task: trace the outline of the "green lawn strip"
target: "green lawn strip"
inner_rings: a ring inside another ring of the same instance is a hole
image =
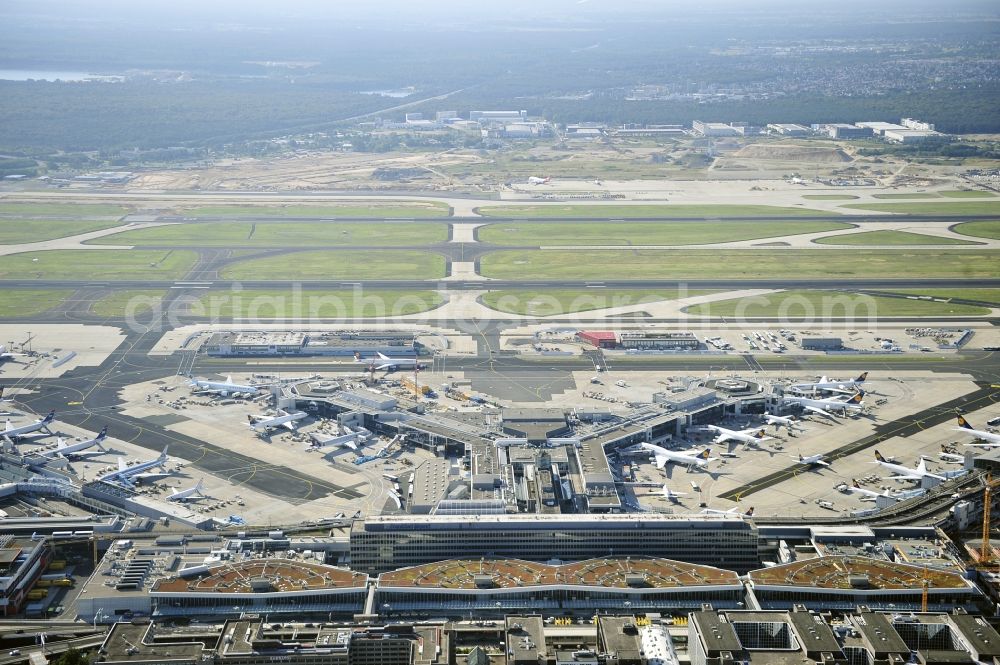
[[[547,316],[597,310],[607,308],[644,305],[651,303],[710,294],[716,291],[703,290],[679,292],[675,290],[618,290],[596,289],[552,289],[548,290],[505,290],[491,291],[481,296],[480,301],[489,308],[506,313],[535,316]]]
[[[949,299],[954,298],[966,300],[994,303],[1000,307],[1000,289],[951,288],[939,289],[902,289],[892,288],[879,290],[906,295],[921,296],[929,296],[934,298]]]
[[[128,208],[124,206],[81,203],[12,203],[0,201],[0,216],[51,217],[110,217],[117,218],[129,212]]]
[[[0,319],[9,318],[18,318],[36,315],[51,309],[72,296],[73,290],[55,289],[6,289],[0,288]]]
[[[941,196],[950,198],[963,199],[990,198],[994,197],[995,193],[979,190],[953,190],[949,191],[942,191],[938,192]]]
[[[18,244],[38,242],[72,236],[113,227],[120,223],[116,220],[91,220],[87,221],[45,220],[0,217],[0,245]]]
[[[874,245],[976,245],[975,241],[968,241],[950,237],[935,236],[904,231],[879,230],[824,237],[813,240],[813,243],[831,245],[853,245],[857,246]]]
[[[258,259],[248,259],[231,264],[221,270],[221,278],[226,279],[284,280],[319,279],[367,280],[372,279],[437,279],[445,276],[446,261],[443,256],[429,252],[401,250],[324,251],[320,250],[289,253]]]
[[[889,193],[885,194],[872,194],[873,198],[889,200],[924,199],[930,199],[939,198],[938,193]]]
[[[836,194],[819,194],[817,195],[803,195],[803,199],[812,200],[832,201],[836,200],[852,200],[860,198],[854,195]]]
[[[192,268],[198,258],[194,251],[165,250],[157,251],[125,250],[52,250],[21,253],[3,257],[0,261],[0,279],[54,279],[109,280],[139,279],[152,280],[181,278]]]
[[[760,317],[779,317],[817,319],[851,317],[935,316],[984,315],[990,313],[987,308],[975,306],[905,298],[881,297],[830,291],[787,291],[744,298],[729,299],[687,307],[686,312],[693,315],[755,318]]]
[[[611,223],[589,223],[555,222],[551,223],[505,222],[490,224],[478,229],[479,241],[502,245],[540,246],[571,245],[682,245],[718,243],[840,230],[852,228],[852,224],[820,221],[770,221],[750,222],[744,221],[716,222],[711,222]]]
[[[523,205],[489,206],[480,207],[478,211],[482,216],[523,218],[673,218],[706,217],[765,217],[829,215],[829,212],[806,208],[759,205],[610,205],[606,204],[586,205]]]
[[[945,278],[1000,277],[1000,251],[987,249],[885,250],[746,249],[682,250],[500,250],[480,258],[481,275],[492,278],[522,280],[567,279],[782,279],[803,278],[836,280],[855,278]]]
[[[867,203],[845,204],[839,207],[846,208],[891,213],[923,215],[981,215],[1000,214],[1000,201],[950,201],[948,202],[920,203]]]
[[[441,305],[446,299],[435,291],[405,291],[377,289],[320,291],[296,289],[292,290],[249,290],[231,291],[213,290],[205,292],[189,309],[188,314],[212,318],[243,318],[260,319],[293,318],[374,318],[409,315],[428,311]]]
[[[968,236],[975,237],[993,239],[1000,239],[1000,220],[985,220],[981,221],[966,222],[955,225],[952,230],[957,233]]]
[[[113,292],[93,302],[90,308],[90,312],[99,316],[113,318],[121,318],[127,315],[138,315],[149,311],[168,293],[163,290],[123,290]]]
[[[449,215],[450,207],[443,203],[431,202],[394,202],[390,203],[375,201],[369,202],[353,201],[345,204],[329,203],[313,205],[221,205],[201,206],[177,209],[178,213],[186,216],[203,217],[253,217],[257,218],[276,217],[280,218],[311,217],[361,217],[382,218],[445,217]]]
[[[428,244],[447,241],[448,231],[446,224],[436,222],[424,223],[382,223],[378,224],[349,222],[345,223],[329,222],[190,222],[128,231],[96,239],[90,244],[104,244],[137,246],[288,247],[343,246],[367,245],[372,246],[399,246]]]

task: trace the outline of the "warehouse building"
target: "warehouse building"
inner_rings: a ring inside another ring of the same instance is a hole
[[[619,334],[619,346],[624,349],[641,351],[646,350],[692,351],[701,348],[702,344],[692,332],[662,332],[630,331]]]
[[[214,333],[202,346],[206,354],[214,356],[285,356],[289,355],[351,357],[358,353],[365,358],[373,357],[380,353],[394,357],[412,357],[422,349],[413,332],[376,331],[331,331],[311,333],[300,332],[253,331],[229,331]]]
[[[609,331],[581,331],[577,333],[577,338],[584,342],[589,344],[597,348],[612,349],[616,348],[618,341],[616,333]]]
[[[838,337],[831,337],[827,338],[817,337],[803,337],[800,342],[801,346],[804,350],[826,351],[835,350],[839,350],[843,348],[843,340]]]

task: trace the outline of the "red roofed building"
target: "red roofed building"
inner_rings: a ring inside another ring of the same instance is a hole
[[[576,334],[580,340],[598,348],[612,349],[617,347],[618,341],[616,333],[609,331],[581,331]]]

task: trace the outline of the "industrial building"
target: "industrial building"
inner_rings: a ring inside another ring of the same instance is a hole
[[[602,349],[649,350],[674,351],[692,351],[701,349],[703,345],[693,333],[685,331],[667,331],[631,330],[618,333],[611,331],[589,331],[585,330],[577,332],[576,337],[583,342]]]
[[[727,137],[743,135],[745,130],[743,126],[738,125],[721,123],[699,121],[697,120],[692,123],[692,128],[695,133],[701,136],[710,137]]]
[[[43,538],[17,537],[8,533],[0,535],[0,605],[3,609],[2,616],[9,616],[19,613],[26,607],[32,587],[43,572],[50,557],[50,549]]]
[[[229,331],[214,333],[201,347],[206,354],[214,356],[324,356],[351,357],[358,353],[365,357],[371,357],[380,353],[397,357],[412,357],[422,349],[413,332],[372,331],[277,332],[264,331]]]
[[[806,350],[823,351],[838,350],[843,348],[843,339],[836,337],[831,337],[827,338],[821,337],[802,337],[800,343],[802,349]]]
[[[869,127],[860,127],[856,125],[840,123],[822,125],[821,129],[827,133],[830,138],[841,140],[845,140],[869,138],[873,137],[873,130]]]
[[[768,124],[767,129],[782,136],[795,137],[801,137],[808,136],[811,132],[810,128],[799,124],[775,123],[777,124]]]

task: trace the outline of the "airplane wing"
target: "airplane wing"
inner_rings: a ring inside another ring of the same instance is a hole
[[[983,443],[964,443],[961,445],[969,447],[990,448],[1000,447],[1000,442],[985,442]]]
[[[824,460],[814,460],[813,464],[825,467],[829,467],[830,463]]]
[[[726,442],[734,438],[730,434],[726,433],[722,433],[717,436],[713,441],[714,444],[721,444]]]
[[[379,366],[375,367],[376,370],[382,370],[391,368],[393,366],[391,363],[387,363]]]
[[[296,429],[295,421],[287,421],[283,423],[281,425],[290,431],[295,431]]]
[[[832,419],[836,419],[835,416],[828,411],[820,407],[809,405],[804,405],[803,408],[813,413],[816,413]]]
[[[655,466],[659,469],[663,469],[668,462],[670,461],[668,457],[661,455],[654,455],[655,459]]]
[[[895,474],[884,478],[890,480],[921,480],[923,476],[915,474]]]
[[[119,472],[124,471],[127,469],[127,465],[124,458],[120,457],[118,459],[118,470]]]
[[[387,360],[390,358],[389,357],[380,352],[376,352],[378,357],[383,360]]]

